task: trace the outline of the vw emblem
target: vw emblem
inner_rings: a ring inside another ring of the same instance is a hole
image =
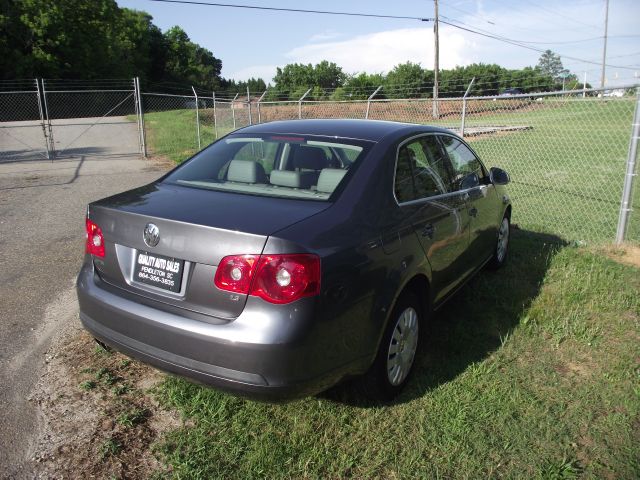
[[[148,223],[145,227],[143,235],[145,243],[150,247],[155,247],[159,242],[160,236],[159,229],[156,225],[152,223]]]

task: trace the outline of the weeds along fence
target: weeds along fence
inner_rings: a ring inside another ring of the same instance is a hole
[[[371,97],[367,100],[339,101],[319,101],[302,98],[295,101],[263,101],[264,95],[225,98],[193,89],[190,95],[142,92],[138,80],[129,81],[77,82],[72,84],[47,80],[16,81],[0,84],[0,162],[61,157],[76,154],[138,153],[181,162],[217,139],[241,127],[278,120],[321,118],[344,118],[395,121],[435,125],[453,130],[465,138],[488,166],[500,166],[509,171],[512,181],[508,189],[514,205],[513,222],[523,228],[552,232],[570,241],[600,243],[624,240],[640,244],[640,195],[634,185],[638,167],[636,161],[640,119],[638,85],[629,86],[625,96],[613,97],[603,90],[594,90],[488,97],[441,98],[434,107],[432,99],[388,99]]]

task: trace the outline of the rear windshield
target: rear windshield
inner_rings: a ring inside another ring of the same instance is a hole
[[[258,135],[238,134],[225,137],[202,151],[166,177],[164,181],[192,187],[256,195],[318,200],[328,200],[334,192],[349,180],[348,173],[361,161],[370,146],[369,142],[336,138],[281,135]]]

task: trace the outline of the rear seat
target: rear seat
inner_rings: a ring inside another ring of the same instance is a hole
[[[266,183],[268,179],[262,165],[254,161],[240,160],[234,160],[230,162],[227,175],[227,180],[233,182],[256,184],[254,183]]]
[[[270,175],[270,182],[272,185],[288,187],[294,188],[309,189],[316,183],[317,174],[313,172],[306,172],[279,170],[273,170]]]
[[[324,193],[332,193],[346,174],[348,170],[330,168],[326,168],[321,171],[318,179],[316,191]]]

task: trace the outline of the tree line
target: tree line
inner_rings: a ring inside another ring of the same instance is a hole
[[[315,65],[309,64],[290,64],[278,69],[273,79],[275,86],[267,95],[270,100],[298,99],[312,88],[306,98],[320,100],[339,100],[365,99],[375,91],[378,87],[382,87],[375,98],[429,98],[433,96],[434,75],[433,70],[423,68],[420,64],[409,62],[398,64],[386,74],[380,73],[359,73],[351,75],[344,73],[341,67],[325,60]],[[548,50],[541,57],[537,66],[520,69],[508,69],[495,64],[485,64],[479,63],[451,69],[439,70],[439,97],[458,97],[463,95],[473,79],[476,79],[468,92],[473,96],[483,96],[496,95],[507,89],[517,89],[527,93],[557,90],[564,84],[566,90],[583,88],[576,77],[563,68],[560,57]]]
[[[197,85],[206,88],[219,88],[223,82],[220,76],[222,62],[210,51],[191,41],[185,31],[177,26],[163,32],[152,22],[152,16],[145,12],[119,7],[114,0],[0,0],[0,78],[8,79],[40,77],[62,79],[102,79],[139,77],[146,82],[172,82]]]
[[[139,77],[146,84],[153,83],[156,90],[173,89],[172,85],[195,86],[207,91],[245,94],[247,87],[254,93],[268,90],[267,100],[297,100],[311,87],[308,99],[325,100],[340,100],[365,99],[378,87],[383,86],[376,98],[427,98],[431,96],[434,79],[433,71],[411,62],[399,64],[387,73],[367,73],[347,74],[335,63],[323,61],[315,65],[295,63],[277,69],[271,85],[260,78],[238,81],[221,77],[222,61],[209,50],[192,41],[182,28],[176,25],[163,33],[153,22],[152,16],[145,12],[119,7],[115,0],[0,0],[0,80],[38,77],[82,80]],[[576,87],[577,79],[565,70],[559,57],[548,50],[541,57],[537,66],[520,69],[507,69],[495,64],[476,64],[439,71],[439,96],[444,97],[462,96],[474,76],[476,80],[470,91],[471,95],[496,95],[508,88],[518,88],[525,93],[556,90],[563,80],[567,90]]]

